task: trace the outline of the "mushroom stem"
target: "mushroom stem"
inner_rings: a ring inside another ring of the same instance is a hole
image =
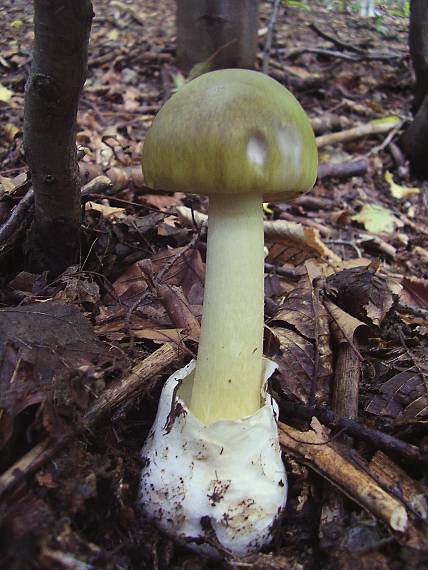
[[[195,374],[189,409],[206,425],[221,419],[238,419],[252,414],[260,408],[262,372],[264,294],[264,247],[262,193],[253,192],[242,194],[214,194],[210,196],[206,272],[201,335]]]

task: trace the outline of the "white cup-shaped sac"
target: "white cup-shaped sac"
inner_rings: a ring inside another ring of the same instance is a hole
[[[139,502],[144,514],[166,532],[191,548],[215,556],[231,554],[241,556],[258,550],[271,540],[272,528],[286,502],[287,494],[287,481],[279,444],[277,425],[277,405],[266,390],[266,382],[277,366],[272,362],[264,359],[264,379],[260,409],[252,415],[236,420],[221,420],[206,426],[190,412],[186,404],[186,394],[191,388],[194,361],[171,376],[163,388],[156,419],[142,451],[142,457],[145,463],[141,476]]]

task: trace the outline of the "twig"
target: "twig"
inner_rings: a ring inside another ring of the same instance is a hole
[[[395,305],[397,310],[400,312],[404,313],[411,314],[414,316],[424,318],[428,318],[428,309],[426,309],[419,307],[415,307],[404,303],[400,301],[397,301]]]
[[[344,49],[351,51],[364,56],[366,55],[366,51],[358,47],[348,43],[341,40],[337,37],[329,35],[318,28],[316,24],[312,23],[308,26],[311,29],[321,37]]]
[[[331,144],[350,141],[370,135],[386,133],[396,128],[401,122],[397,117],[397,121],[373,121],[345,130],[316,137],[316,142],[318,148]]]
[[[27,215],[32,207],[34,202],[34,192],[31,187],[13,210],[11,214],[4,224],[0,228],[0,256],[5,246],[4,242],[6,242],[10,239],[12,235],[16,236],[17,232],[19,232],[20,227],[25,223]]]
[[[318,170],[318,179],[335,178],[350,178],[356,176],[363,176],[368,171],[369,162],[367,158],[361,158],[359,159],[337,163],[331,162],[320,164]]]
[[[320,433],[322,426],[314,426],[319,429],[301,432],[287,425],[280,423],[280,441],[281,445],[298,457],[299,457],[314,470],[319,473],[362,507],[384,521],[395,531],[404,532],[408,530],[411,524],[405,508],[401,502],[381,488],[369,473],[344,456],[334,444],[317,445],[325,440],[324,434]]]
[[[273,34],[280,4],[282,0],[275,0],[273,5],[271,17],[268,26],[268,30],[265,42],[263,55],[262,72],[266,74],[268,73],[269,62],[272,45]]]
[[[404,442],[399,439],[366,426],[355,420],[343,418],[339,417],[327,408],[311,407],[299,403],[283,400],[280,404],[280,410],[288,417],[298,417],[302,419],[310,420],[314,416],[331,428],[345,429],[348,434],[371,445],[374,449],[380,449],[395,456],[428,468],[428,456],[424,455],[418,447]]]
[[[265,262],[264,267],[265,272],[268,273],[273,273],[287,278],[293,280],[297,280],[298,276],[295,270],[290,268],[283,267],[277,266],[273,264]]]
[[[319,47],[317,48],[303,47],[305,48],[298,48],[290,50],[281,50],[282,55],[287,59],[293,58],[306,53],[311,53],[333,57],[349,61],[360,62],[366,60],[372,60],[387,61],[406,58],[407,54],[371,53],[373,54],[368,53],[363,55],[353,55],[347,54],[326,48]]]
[[[362,256],[361,250],[358,247],[354,242],[350,240],[336,239],[326,239],[325,242],[327,244],[335,244],[340,245],[347,246],[354,250],[358,258],[361,258]]]
[[[374,154],[376,154],[383,150],[390,144],[392,140],[395,136],[401,129],[405,121],[402,120],[397,124],[395,128],[392,129],[384,140],[383,142],[369,150],[367,154],[365,155],[368,157]]]

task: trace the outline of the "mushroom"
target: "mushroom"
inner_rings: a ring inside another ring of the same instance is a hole
[[[276,366],[263,358],[264,257],[262,201],[290,200],[313,186],[317,171],[317,153],[315,139],[309,120],[294,96],[278,82],[259,72],[237,69],[227,69],[207,73],[185,85],[161,109],[147,134],[144,146],[143,167],[146,184],[155,189],[205,194],[209,196],[209,222],[202,327],[197,360],[172,376],[167,382],[162,393],[157,417],[142,452],[146,462],[141,479],[140,502],[145,513],[156,520],[160,527],[191,545],[211,554],[225,551],[241,555],[259,548],[269,540],[273,523],[287,500],[286,476],[280,453],[276,423],[277,407],[266,391],[266,382]]]

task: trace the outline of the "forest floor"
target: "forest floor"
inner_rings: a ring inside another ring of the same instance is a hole
[[[136,504],[141,463],[138,455],[155,415],[161,386],[169,374],[196,355],[203,288],[206,231],[194,226],[190,208],[206,214],[207,200],[178,194],[156,194],[145,188],[140,166],[144,136],[156,112],[186,77],[175,65],[174,4],[171,0],[94,1],[95,13],[89,53],[89,74],[78,112],[78,144],[84,148],[80,166],[84,184],[83,237],[81,263],[54,279],[27,271],[22,247],[32,214],[31,202],[11,234],[1,233],[31,186],[22,151],[24,88],[31,61],[32,2],[6,0],[1,3],[0,108],[0,476],[0,569],[176,569],[231,568],[301,570],[320,569],[428,569],[427,461],[428,441],[428,185],[412,178],[398,143],[411,118],[413,81],[407,47],[407,19],[386,14],[370,20],[314,6],[280,7],[269,62],[269,73],[292,90],[310,116],[318,138],[321,167],[315,189],[292,203],[267,204],[266,213],[266,352],[280,365],[272,385],[280,405],[281,436],[290,489],[288,504],[273,545],[243,560],[210,561],[177,544],[140,517]],[[262,1],[258,62],[261,66],[272,4]],[[348,413],[355,420],[344,424],[338,417]]]

